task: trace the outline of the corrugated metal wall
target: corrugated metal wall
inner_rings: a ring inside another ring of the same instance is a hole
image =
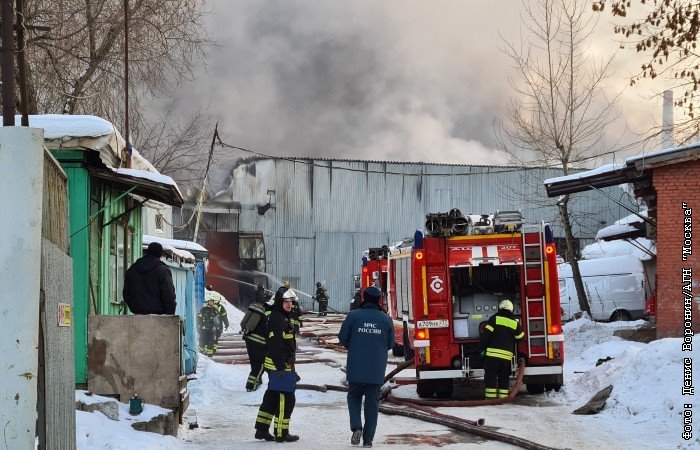
[[[431,212],[446,212],[457,207],[465,213],[481,214],[511,209],[521,210],[528,221],[545,220],[554,224],[557,237],[563,235],[555,222],[558,216],[555,200],[546,197],[542,183],[544,179],[561,175],[561,169],[538,169],[522,170],[516,167],[443,165],[410,163],[329,160],[325,159],[292,161],[264,159],[252,159],[239,164],[233,171],[233,180],[230,191],[230,201],[240,203],[239,231],[260,231],[265,235],[267,271],[280,279],[292,277],[302,292],[313,294],[315,280],[325,280],[331,295],[330,308],[342,311],[348,310],[353,288],[352,275],[359,271],[361,251],[370,246],[382,246],[412,236],[415,230],[423,227],[425,214]],[[574,226],[575,232],[584,244],[592,240],[597,229],[629,214],[622,207],[600,194],[595,192],[575,196],[572,202],[573,213],[580,218]],[[265,205],[270,199],[274,207],[262,216],[256,207]],[[607,189],[616,197],[622,197],[618,187]],[[308,299],[302,296],[302,306],[309,307]],[[275,189],[275,194],[269,197],[267,189]],[[217,202],[222,202],[222,195],[217,195]]]

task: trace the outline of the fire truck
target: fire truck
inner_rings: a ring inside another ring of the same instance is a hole
[[[411,240],[407,243],[401,242],[392,247],[386,246],[368,249],[362,259],[361,278],[361,293],[369,286],[374,286],[381,290],[383,294],[382,308],[392,319],[394,325],[396,346],[392,349],[393,356],[404,356],[409,360],[412,356],[412,348],[410,344],[413,339],[412,316],[409,324],[409,314],[412,304],[406,294],[410,295],[409,291],[410,283],[406,281],[402,292],[400,287],[398,292],[404,294],[403,301],[401,297],[397,296],[396,283],[396,276],[397,270],[404,276],[400,279],[408,280],[409,276],[403,272],[410,270]]]
[[[547,389],[559,390],[563,383],[564,339],[562,332],[556,254],[552,230],[547,223],[524,223],[518,211],[501,212],[494,215],[465,216],[457,209],[445,214],[430,214],[426,216],[425,232],[417,231],[409,248],[387,254],[387,303],[403,315],[403,338],[409,329],[414,330],[410,344],[416,355],[417,394],[421,397],[451,397],[454,379],[483,378],[483,361],[480,355],[479,337],[490,316],[496,313],[500,300],[509,299],[514,303],[514,314],[521,324],[526,337],[517,344],[511,370],[516,371],[517,359],[524,358],[526,362],[524,381],[529,393],[540,393]]]

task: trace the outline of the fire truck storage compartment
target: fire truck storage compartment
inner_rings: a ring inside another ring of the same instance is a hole
[[[501,300],[508,299],[514,303],[514,316],[520,316],[520,273],[519,266],[482,264],[477,266],[459,267],[450,269],[452,293],[454,333],[454,339],[478,339],[480,335],[479,325],[495,313]]]

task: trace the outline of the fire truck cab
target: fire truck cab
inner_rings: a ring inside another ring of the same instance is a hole
[[[549,225],[542,223],[531,224],[523,223],[521,214],[516,211],[477,216],[477,221],[454,210],[447,214],[427,214],[426,235],[421,231],[416,232],[412,246],[411,259],[414,338],[413,343],[416,358],[417,392],[420,397],[451,397],[454,379],[483,378],[483,364],[479,347],[480,333],[491,315],[496,313],[500,301],[507,299],[513,301],[515,318],[521,323],[525,336],[516,346],[512,367],[514,374],[517,367],[517,359],[524,358],[526,362],[524,381],[530,393],[540,393],[547,389],[559,389],[563,383],[564,341],[562,332],[556,257],[552,231]]]

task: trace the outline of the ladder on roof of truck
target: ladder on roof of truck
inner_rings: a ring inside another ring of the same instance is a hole
[[[525,306],[524,317],[526,321],[526,333],[529,356],[546,356],[546,340],[547,330],[545,317],[546,311],[545,297],[544,262],[543,246],[544,238],[543,232],[545,223],[537,224],[523,224],[521,230],[524,272],[524,286]],[[541,285],[539,296],[530,297],[528,293],[531,285]],[[539,306],[542,315],[531,315],[532,306]],[[537,275],[529,276],[529,269],[536,269]],[[533,347],[541,347],[543,351],[533,352]],[[532,341],[541,341],[540,345],[535,345]]]

